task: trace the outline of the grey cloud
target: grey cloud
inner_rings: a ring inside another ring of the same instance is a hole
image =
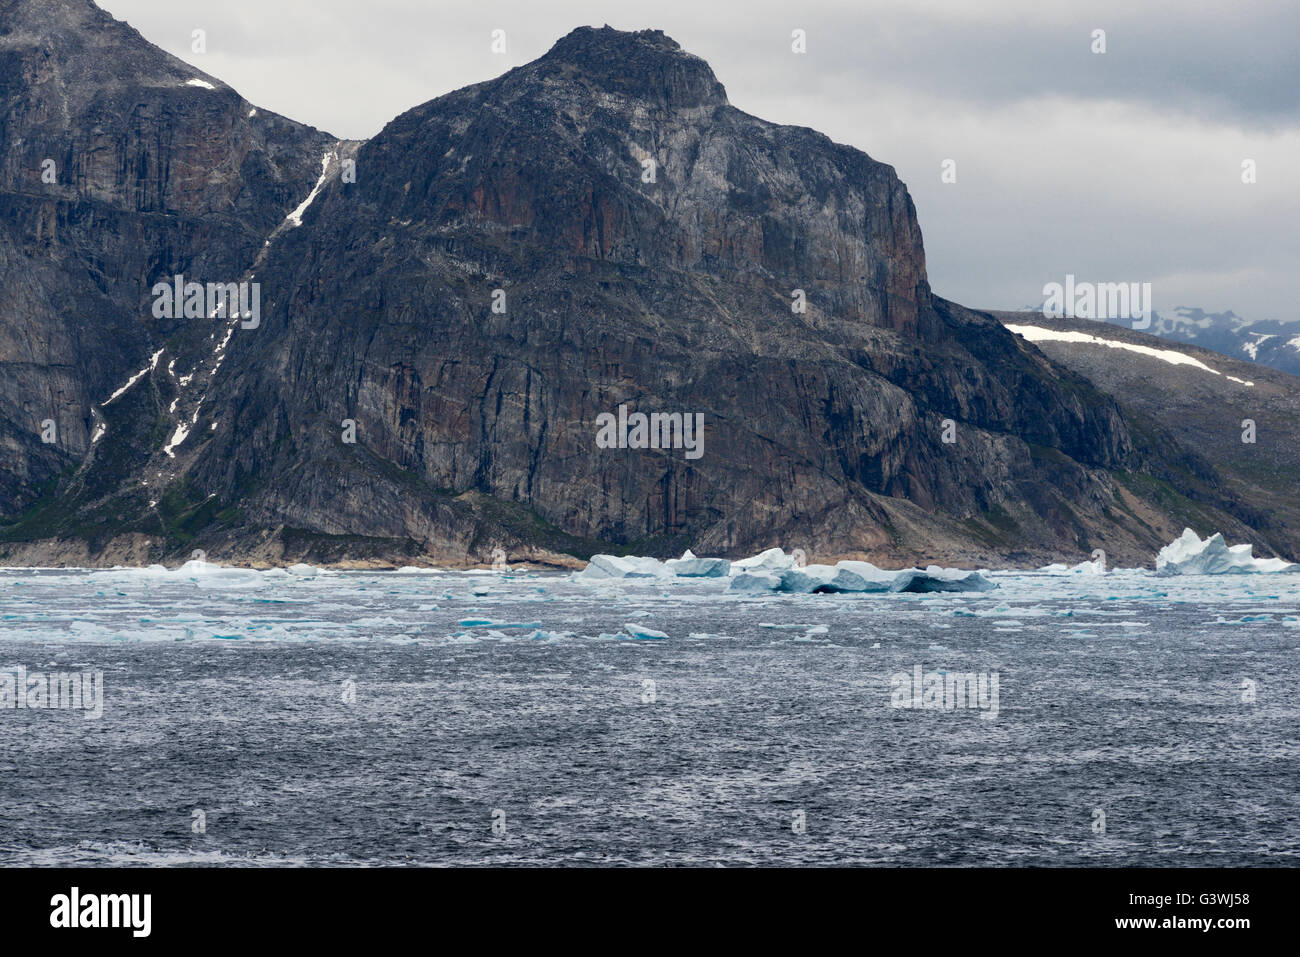
[[[1228,5],[1195,2],[1051,4],[1022,0],[984,7],[963,0],[743,2],[567,0],[545,4],[484,0],[471,5],[404,0],[171,0],[104,0],[101,4],[161,46],[228,82],[257,104],[343,136],[365,138],[414,105],[534,59],[577,25],[608,23],[622,29],[659,28],[710,62],[736,106],[767,119],[813,127],[895,166],[917,199],[932,284],[939,293],[977,307],[1013,307],[1037,300],[1042,284],[1067,272],[1156,281],[1158,304],[1200,305],[1259,318],[1296,318],[1299,197],[1293,180],[1300,163],[1299,4],[1264,0]],[[1242,187],[1235,169],[1244,155],[1260,160],[1260,184]],[[948,155],[960,159],[959,185],[940,186],[937,164]],[[189,54],[189,32],[198,25],[210,32],[207,56]],[[495,27],[508,31],[509,56],[492,56],[488,38]],[[808,30],[808,56],[790,54],[790,30]],[[1091,29],[1106,29],[1108,53],[1089,53]]]

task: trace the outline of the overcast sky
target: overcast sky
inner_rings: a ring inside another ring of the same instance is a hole
[[[578,25],[663,29],[685,48],[709,61],[735,106],[768,120],[813,127],[894,166],[914,196],[925,240],[929,277],[935,292],[976,308],[1015,308],[1042,302],[1042,286],[1073,272],[1079,280],[1151,282],[1156,310],[1185,305],[1255,317],[1300,320],[1300,1],[1060,0],[817,0],[808,4],[762,0],[596,0],[441,2],[437,0],[98,0],[156,44],[228,83],[254,103],[344,137],[366,138],[409,107],[532,60]],[[791,53],[791,30],[807,31],[807,55]],[[191,53],[191,31],[207,30],[207,54]],[[491,53],[491,32],[506,31],[507,54]],[[1242,184],[1244,159],[1256,160],[1257,183]],[[941,183],[941,165],[955,159],[957,183]],[[1095,29],[1105,29],[1106,54],[1091,53]]]

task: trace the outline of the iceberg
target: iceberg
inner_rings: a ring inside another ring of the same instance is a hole
[[[1102,559],[1084,561],[1074,566],[1070,566],[1060,563],[1055,563],[1039,568],[1040,572],[1056,574],[1071,574],[1102,575],[1106,574],[1106,569]]]
[[[748,570],[733,575],[730,585],[731,591],[748,592],[776,591],[792,593],[975,592],[991,591],[999,586],[978,572],[929,566],[926,570],[912,569],[893,571],[880,569],[870,563],[858,561],[842,561],[833,566],[813,565],[780,569],[779,562],[781,557],[763,553],[764,561],[750,565]],[[732,562],[732,567],[746,567],[743,562]]]
[[[796,557],[776,546],[748,558],[731,561],[721,558],[697,557],[689,548],[680,558],[663,561],[650,557],[593,555],[587,566],[575,575],[578,580],[671,579],[697,578],[728,579],[729,591],[758,594],[776,592],[800,594],[829,593],[940,592],[980,592],[995,589],[997,585],[978,572],[929,566],[925,569],[886,570],[864,561],[843,560],[834,565],[816,564],[800,566]]]
[[[601,554],[592,556],[587,566],[577,574],[577,578],[586,579],[657,578],[668,574],[663,563],[653,557],[621,557]]]
[[[966,571],[958,569],[947,569],[931,565],[923,571],[916,569],[909,569],[898,572],[890,588],[891,592],[924,593],[947,592],[984,592],[998,588],[997,584],[986,578],[978,571]]]
[[[695,556],[689,548],[683,555],[681,559],[671,559],[664,563],[666,569],[669,574],[679,577],[720,578],[729,576],[732,563],[726,559],[718,558],[700,558]]]
[[[834,566],[824,565],[811,565],[801,568],[793,568],[783,573],[780,578],[779,590],[785,592],[806,593],[887,592],[894,577],[893,573],[883,572],[866,562],[842,562]]]
[[[797,561],[793,555],[786,555],[781,548],[775,547],[764,551],[752,557],[731,562],[732,575],[738,572],[758,574],[770,574],[774,572],[779,573],[796,567]]]
[[[860,578],[847,571],[837,583],[840,570],[833,566],[813,564],[802,567],[791,568],[779,576],[778,590],[797,593],[837,592],[849,590],[859,590],[853,586],[867,584]]]
[[[743,572],[732,576],[729,587],[731,591],[756,593],[776,591],[781,585],[782,576],[760,572]]]
[[[1300,564],[1290,563],[1278,558],[1266,559],[1253,557],[1253,548],[1249,543],[1228,547],[1222,533],[1216,533],[1203,541],[1191,528],[1185,528],[1181,536],[1160,550],[1156,558],[1156,574],[1161,576],[1272,573],[1285,572],[1300,573]]]
[[[862,580],[865,586],[852,590],[867,592],[881,592],[888,591],[897,573],[893,571],[881,569],[870,563],[862,561],[842,560],[834,566],[845,573],[851,574]]]
[[[723,558],[698,558],[688,549],[680,559],[673,559],[663,562],[651,557],[617,556],[600,554],[592,556],[587,566],[576,575],[581,579],[672,578],[726,578],[731,570],[732,563]]]

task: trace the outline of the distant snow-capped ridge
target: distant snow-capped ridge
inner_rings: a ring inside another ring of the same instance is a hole
[[[1300,376],[1300,322],[1279,320],[1251,320],[1238,315],[1230,310],[1218,313],[1209,313],[1199,308],[1179,306],[1165,312],[1153,312],[1151,327],[1145,331],[1173,341],[1197,345],[1231,357],[1250,361]],[[1108,319],[1102,321],[1118,325],[1129,325],[1126,319]]]
[[[1253,362],[1296,375],[1300,375],[1300,320],[1256,320],[1243,317],[1230,310],[1212,313],[1197,307],[1177,306],[1164,312],[1152,310],[1150,327],[1137,330],[1176,342],[1194,345],[1240,360]],[[1134,328],[1130,318],[1097,318],[1096,322]],[[1023,312],[1042,314],[1042,306],[1025,306]]]

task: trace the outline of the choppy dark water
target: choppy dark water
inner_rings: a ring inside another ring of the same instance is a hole
[[[1300,859],[1300,582],[1229,579],[1166,580],[1125,572],[1099,580],[1000,575],[1001,590],[983,596],[787,596],[737,600],[712,583],[586,586],[558,576],[345,574],[299,579],[233,573],[206,581],[132,573],[41,573],[0,571],[0,668],[103,670],[106,693],[102,719],[57,710],[0,711],[0,864],[422,864],[1296,865]],[[999,674],[999,714],[891,708],[890,674],[935,669]],[[629,621],[669,633],[664,641],[601,639]],[[1243,702],[1242,679],[1256,682],[1256,701]],[[194,810],[205,812],[206,834],[193,833]],[[505,834],[493,834],[495,810],[505,811]],[[1094,833],[1095,809],[1105,812],[1105,834]]]

